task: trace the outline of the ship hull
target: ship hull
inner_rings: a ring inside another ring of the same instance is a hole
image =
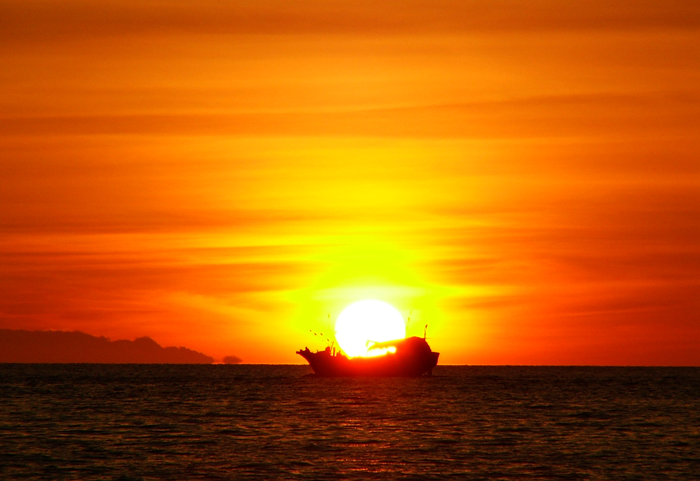
[[[422,338],[410,338],[396,344],[396,352],[374,357],[363,357],[349,358],[341,354],[332,355],[330,350],[316,352],[312,352],[307,349],[296,352],[309,363],[315,374],[327,377],[389,377],[393,376],[414,377],[431,374],[438,361],[439,353],[432,351]]]

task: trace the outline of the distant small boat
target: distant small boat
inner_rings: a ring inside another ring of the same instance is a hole
[[[397,376],[416,377],[426,374],[431,375],[433,368],[437,365],[439,353],[433,352],[425,339],[413,336],[413,337],[373,344],[371,350],[379,349],[388,350],[386,354],[370,357],[359,357],[349,358],[340,352],[334,353],[329,346],[323,351],[311,352],[308,348],[297,351],[309,364],[315,373],[320,376],[333,377],[367,376],[382,377]]]

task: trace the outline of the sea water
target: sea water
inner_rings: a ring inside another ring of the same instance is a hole
[[[700,368],[532,367],[436,367],[433,377],[372,379],[368,378],[329,379],[312,376],[307,366],[195,365],[0,365],[0,479],[113,480],[359,479],[574,480],[700,480]]]

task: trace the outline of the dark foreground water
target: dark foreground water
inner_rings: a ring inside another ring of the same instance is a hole
[[[542,479],[589,480],[700,479],[700,368],[440,367],[435,369],[435,376],[415,379],[326,379],[308,375],[307,366],[58,365],[5,365],[0,365],[0,479],[133,480],[250,479]]]

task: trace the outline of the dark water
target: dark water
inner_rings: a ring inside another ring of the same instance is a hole
[[[591,480],[700,479],[700,368],[437,367],[433,378],[403,379],[325,379],[307,375],[309,368],[296,366],[56,365],[0,365],[0,479],[142,479],[146,480],[233,479],[542,479]]]

